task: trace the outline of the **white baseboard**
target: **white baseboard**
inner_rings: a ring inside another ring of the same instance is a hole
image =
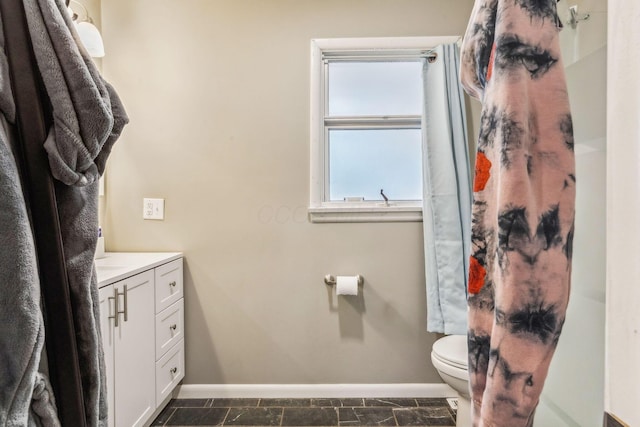
[[[456,397],[457,393],[447,384],[439,383],[409,383],[405,384],[188,384],[179,386],[177,398],[360,398],[393,398],[437,398]]]

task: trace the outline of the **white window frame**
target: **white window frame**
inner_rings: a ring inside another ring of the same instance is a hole
[[[325,109],[326,89],[325,56],[329,55],[334,57],[360,55],[366,56],[367,51],[376,57],[385,55],[390,58],[407,57],[415,57],[426,54],[440,44],[455,43],[460,36],[445,36],[441,37],[408,37],[311,39],[311,76],[310,161],[310,205],[308,210],[310,220],[315,223],[330,222],[391,222],[422,221],[422,201],[391,201],[387,203],[375,201],[329,201],[325,199],[328,179],[328,142],[326,138]]]

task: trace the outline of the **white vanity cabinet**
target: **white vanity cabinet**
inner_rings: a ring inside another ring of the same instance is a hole
[[[155,374],[154,309],[153,303],[154,293],[154,276],[152,269],[99,289],[101,304],[101,326],[105,358],[111,360],[107,373],[107,384],[111,386],[109,404],[113,421],[115,426],[141,426],[144,422],[156,409],[155,389]]]
[[[181,254],[167,254],[107,253],[105,258],[96,260],[96,270],[98,278],[101,319],[100,319],[105,358],[109,412],[109,426],[120,427],[148,425],[159,408],[170,395],[184,375],[184,341],[183,264]]]

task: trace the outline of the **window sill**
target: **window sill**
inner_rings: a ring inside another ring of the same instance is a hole
[[[367,205],[357,205],[353,204],[345,205],[332,205],[317,207],[308,208],[309,218],[312,223],[343,223],[388,222],[422,222],[422,207],[414,204],[408,205],[395,205],[392,203],[387,206],[383,204]]]

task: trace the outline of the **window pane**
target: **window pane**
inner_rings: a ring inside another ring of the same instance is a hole
[[[422,111],[422,62],[412,62],[330,62],[328,74],[329,98],[329,116],[400,115],[420,115]]]
[[[421,129],[388,129],[340,130],[329,130],[329,195],[331,201],[342,201],[346,197],[363,197],[367,200],[384,200],[380,194],[381,188],[390,200],[422,200],[422,174]]]

